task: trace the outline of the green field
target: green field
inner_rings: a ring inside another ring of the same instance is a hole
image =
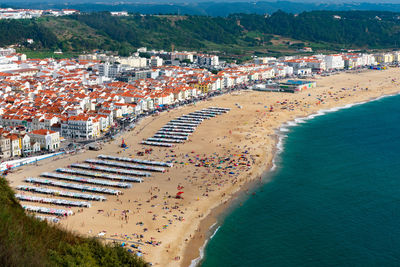
[[[76,52],[64,52],[61,54],[55,54],[54,51],[44,50],[33,50],[21,49],[16,51],[19,53],[21,53],[26,54],[27,58],[32,59],[55,58],[53,59],[75,58],[79,56],[80,53]]]

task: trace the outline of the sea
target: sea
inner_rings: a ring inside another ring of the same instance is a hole
[[[287,123],[278,131],[280,139],[273,169],[264,175],[262,183],[239,197],[231,209],[221,217],[212,229],[212,236],[201,250],[202,258],[194,261],[192,265],[199,265],[203,267],[246,266],[303,266],[307,267],[320,266],[400,266],[400,95],[380,98],[363,104],[349,105],[339,108],[321,111],[317,114]]]

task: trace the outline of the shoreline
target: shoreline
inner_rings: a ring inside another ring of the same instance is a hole
[[[238,202],[250,196],[244,192],[251,191],[269,182],[270,181],[263,181],[263,177],[264,177],[272,172],[273,163],[271,162],[266,165],[264,172],[260,175],[257,175],[258,179],[254,178],[243,185],[227,200],[223,203],[211,209],[210,213],[200,222],[200,231],[196,231],[196,233],[187,245],[189,249],[185,250],[183,260],[181,266],[186,266],[195,267],[203,261],[206,246],[221,226],[225,217],[239,204]],[[193,247],[198,247],[197,254]],[[193,258],[194,256],[198,256],[197,258]],[[202,253],[204,255],[197,255]],[[203,244],[200,247],[199,244]]]
[[[171,149],[155,148],[151,155],[144,155],[143,159],[162,160],[173,160],[176,164],[165,173],[153,175],[140,184],[136,184],[130,189],[123,190],[124,194],[118,197],[110,196],[106,202],[94,203],[92,207],[62,220],[59,226],[85,236],[97,236],[98,233],[105,232],[105,238],[115,237],[121,239],[128,234],[128,240],[137,241],[133,234],[144,234],[143,242],[150,239],[160,241],[160,245],[144,245],[142,249],[145,260],[159,266],[189,266],[192,259],[198,258],[199,250],[211,235],[209,227],[223,215],[228,213],[230,208],[234,208],[235,200],[242,197],[247,188],[251,189],[258,186],[259,179],[277,168],[275,161],[284,143],[283,138],[279,137],[279,129],[285,128],[284,122],[294,125],[309,116],[316,117],[323,110],[336,109],[341,106],[353,105],[357,102],[363,102],[399,92],[400,83],[392,81],[391,76],[396,77],[400,74],[400,68],[394,68],[382,71],[371,70],[361,73],[346,73],[317,79],[318,87],[295,94],[243,91],[219,96],[213,99],[160,114],[160,116],[144,118],[134,130],[126,132],[113,141],[105,143],[101,151],[87,151],[66,157],[58,157],[52,160],[45,160],[34,168],[21,167],[7,177],[12,187],[20,185],[27,176],[37,177],[43,172],[52,170],[102,154],[118,155],[124,157],[136,157],[136,151],[144,151],[145,146],[139,144],[140,140],[153,135],[160,127],[173,118],[209,106],[231,107],[230,112],[220,117],[205,121],[196,131],[187,142]],[[243,154],[245,150],[249,152],[245,154],[251,164],[246,166],[239,165],[222,173],[230,160],[238,161],[238,154]],[[178,200],[170,196],[176,191],[177,185],[184,185],[184,199]],[[214,166],[196,166],[188,160],[198,161],[197,156],[211,162]],[[120,210],[130,210],[129,214],[130,220],[120,220]],[[130,148],[124,149],[119,147],[122,137]],[[218,158],[231,157],[226,163],[220,164]],[[218,165],[222,166],[223,170],[216,170]],[[268,111],[270,106],[274,108],[273,112]],[[236,106],[235,102],[241,105],[240,109]],[[235,174],[227,174],[232,169]],[[143,226],[136,224],[143,221]],[[368,86],[372,90],[364,90]],[[184,220],[177,220],[178,216]]]
[[[200,229],[206,229],[196,233],[188,244],[187,248],[184,253],[183,261],[181,266],[197,267],[203,262],[205,255],[205,251],[208,244],[223,224],[224,219],[236,206],[239,199],[247,197],[243,193],[252,189],[255,189],[271,181],[258,182],[255,177],[248,182],[240,187],[231,197],[222,204],[220,204],[212,209],[208,215],[200,222]],[[390,94],[385,94],[371,98],[365,101],[350,103],[343,106],[334,107],[327,109],[321,109],[308,115],[296,117],[296,118],[282,123],[281,125],[275,129],[275,136],[270,137],[275,140],[275,151],[271,161],[266,163],[265,171],[261,175],[261,180],[265,176],[275,171],[277,167],[276,162],[277,157],[284,151],[284,141],[287,137],[286,133],[291,131],[287,128],[292,128],[315,118],[346,109],[380,100],[381,99],[400,95],[400,90],[396,93]],[[198,248],[198,252],[196,254],[194,246]],[[199,241],[195,240],[199,237]],[[200,242],[201,246],[198,245]]]

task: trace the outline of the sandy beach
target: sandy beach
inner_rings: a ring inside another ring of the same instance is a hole
[[[327,109],[365,101],[384,95],[394,94],[400,92],[400,68],[391,68],[387,70],[369,70],[358,73],[343,73],[327,77],[316,78],[318,87],[295,94],[247,91],[235,92],[229,95],[224,95],[189,106],[162,113],[158,116],[145,118],[131,131],[104,145],[101,151],[86,151],[82,153],[45,160],[36,165],[20,167],[7,176],[12,187],[24,184],[23,180],[28,177],[38,177],[43,172],[50,171],[92,158],[100,154],[163,161],[173,160],[174,166],[163,173],[152,173],[151,177],[145,178],[143,183],[135,184],[129,189],[120,189],[125,194],[118,196],[107,196],[106,202],[92,202],[92,208],[71,208],[76,214],[60,221],[61,226],[69,230],[88,236],[97,236],[100,232],[105,241],[118,240],[129,245],[138,242],[145,259],[156,266],[188,266],[193,259],[199,257],[199,248],[204,244],[209,228],[229,205],[229,200],[235,197],[239,190],[246,190],[250,185],[259,182],[261,175],[270,168],[276,149],[276,130],[285,122],[314,113],[322,109]],[[229,112],[203,122],[184,144],[179,144],[172,148],[163,148],[153,147],[152,153],[137,157],[137,153],[151,147],[138,144],[144,139],[150,137],[171,119],[210,106],[232,108]],[[184,199],[176,199],[175,194],[181,190]],[[128,147],[124,150],[120,146],[123,137]]]

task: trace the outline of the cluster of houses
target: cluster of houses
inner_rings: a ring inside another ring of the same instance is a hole
[[[145,75],[139,78],[126,81],[104,76],[104,58],[100,55],[94,59],[87,55],[78,59],[26,59],[26,55],[15,53],[14,49],[0,49],[0,126],[1,148],[0,155],[6,157],[22,155],[43,150],[57,150],[60,146],[60,139],[88,140],[100,137],[116,126],[117,120],[128,116],[132,117],[190,100],[206,96],[210,93],[264,80],[304,75],[308,73],[367,66],[382,62],[382,55],[347,53],[332,55],[317,55],[305,57],[257,58],[253,62],[241,65],[231,64],[215,74],[204,68],[196,67],[168,65],[154,66],[146,65]],[[122,62],[129,63],[130,58],[116,58]],[[175,55],[185,58],[185,53]],[[398,53],[392,53],[393,60]]]
[[[42,151],[57,151],[60,147],[60,137],[59,132],[44,129],[36,130],[28,132],[23,128],[14,127],[10,130],[5,130],[4,128],[0,130],[0,154],[3,159],[10,158],[10,157],[27,156],[31,155],[34,153]]]
[[[76,14],[80,12],[77,10],[70,9],[54,10],[49,10],[27,9],[22,9],[4,8],[0,8],[0,19],[26,19],[37,18],[43,16],[62,16]]]
[[[318,73],[348,69],[360,68],[368,66],[375,65],[381,63],[377,55],[361,53],[342,53],[340,54],[336,54],[324,55],[320,54],[316,55],[299,57],[293,56],[289,56],[278,59],[269,57],[267,58],[256,58],[254,62],[261,63],[259,62],[266,64],[274,62],[279,62],[285,65],[293,68],[293,75],[306,76],[310,75],[313,73]]]
[[[100,60],[101,64],[99,66],[99,75],[106,79],[108,78],[113,79],[117,78],[122,73],[132,73],[131,77],[134,77],[128,80],[135,80],[145,78],[151,78],[152,74],[149,71],[150,68],[156,68],[164,65],[179,66],[183,63],[186,65],[208,68],[212,68],[220,65],[219,57],[215,55],[203,54],[192,52],[183,51],[183,52],[176,51],[172,52],[167,52],[163,50],[159,51],[154,50],[148,51],[145,47],[137,49],[139,51],[128,57],[122,57],[108,53],[97,53],[80,55],[79,60]],[[147,57],[141,57],[144,53]]]

